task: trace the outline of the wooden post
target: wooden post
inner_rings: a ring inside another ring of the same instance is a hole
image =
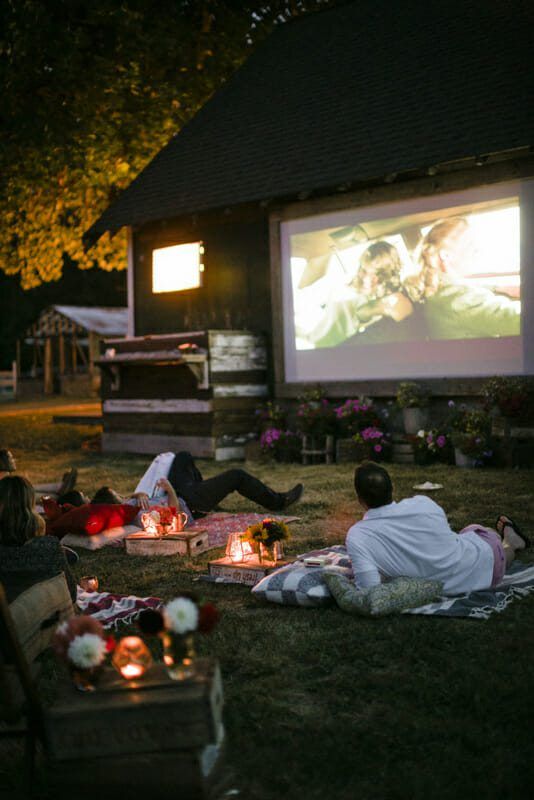
[[[58,339],[59,363],[59,373],[62,377],[65,373],[65,346],[64,337],[63,333],[60,333]]]
[[[17,360],[12,361],[13,388],[13,396],[15,400],[17,398],[18,386],[18,373]]]
[[[16,344],[16,364],[17,376],[20,376],[21,372],[21,343],[19,339],[17,339]]]
[[[71,338],[71,349],[72,369],[74,375],[77,371],[77,348],[76,335],[73,331]]]
[[[50,337],[46,337],[45,341],[44,358],[44,394],[47,395],[53,394],[54,390],[53,360],[52,341]]]

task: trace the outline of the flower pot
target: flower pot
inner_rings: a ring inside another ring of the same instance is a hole
[[[428,412],[426,408],[416,407],[403,408],[403,416],[405,433],[414,435],[418,433],[418,430],[425,429],[428,418]]]
[[[455,447],[454,451],[455,455],[455,462],[456,466],[464,468],[474,468],[476,461],[474,457],[467,455],[460,450],[459,448]]]
[[[364,443],[359,443],[354,441],[353,438],[344,438],[336,440],[336,463],[354,463],[362,461],[369,457],[369,451],[368,446]]]

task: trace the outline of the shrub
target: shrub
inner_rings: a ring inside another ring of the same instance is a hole
[[[401,382],[398,387],[397,395],[396,397],[397,403],[401,408],[424,407],[428,405],[429,399],[429,394],[420,384],[413,382]]]

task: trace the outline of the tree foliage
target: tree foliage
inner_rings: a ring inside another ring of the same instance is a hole
[[[125,268],[125,235],[105,236],[87,254],[82,247],[82,233],[248,55],[257,41],[275,24],[326,3],[328,0],[282,0],[270,3],[244,3],[214,0],[161,0],[156,4],[138,0],[8,0],[0,5],[0,79],[4,90],[0,121],[3,131],[0,167],[3,177],[0,198],[3,224],[0,228],[0,268],[10,275],[19,274],[24,289],[60,278],[65,264],[74,261],[82,270],[96,265],[106,270]]]

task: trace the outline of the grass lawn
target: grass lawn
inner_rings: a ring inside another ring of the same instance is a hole
[[[530,596],[486,622],[404,616],[370,620],[351,617],[334,608],[311,610],[261,604],[243,587],[195,583],[195,577],[207,571],[207,560],[223,554],[215,550],[194,560],[129,558],[121,550],[105,549],[96,553],[82,552],[77,574],[98,574],[103,590],[170,597],[183,590],[193,590],[216,603],[224,615],[212,636],[200,638],[198,651],[215,655],[221,663],[226,701],[227,756],[243,798],[329,800],[400,798],[525,798],[532,796],[534,781],[534,596]],[[50,425],[47,413],[0,420],[0,446],[12,446],[20,466],[34,482],[52,480],[72,464],[79,468],[80,486],[89,492],[106,483],[130,492],[150,459],[131,455],[105,456],[91,449],[95,430]],[[445,484],[435,498],[443,505],[455,530],[473,520],[492,525],[498,512],[505,511],[532,533],[530,521],[534,516],[533,471],[480,470],[466,471],[446,466],[422,467],[391,465],[398,500],[413,493],[412,484],[427,479]],[[286,550],[292,555],[323,545],[343,542],[347,528],[360,513],[352,491],[352,465],[314,466],[263,464],[250,469],[276,488],[285,489],[300,479],[306,484],[303,500],[295,510],[301,521],[292,525],[293,538]],[[4,758],[0,765],[0,792],[12,781],[21,761]],[[225,501],[224,510],[253,509],[237,495]],[[222,465],[205,461],[200,466],[207,477],[217,473]]]

